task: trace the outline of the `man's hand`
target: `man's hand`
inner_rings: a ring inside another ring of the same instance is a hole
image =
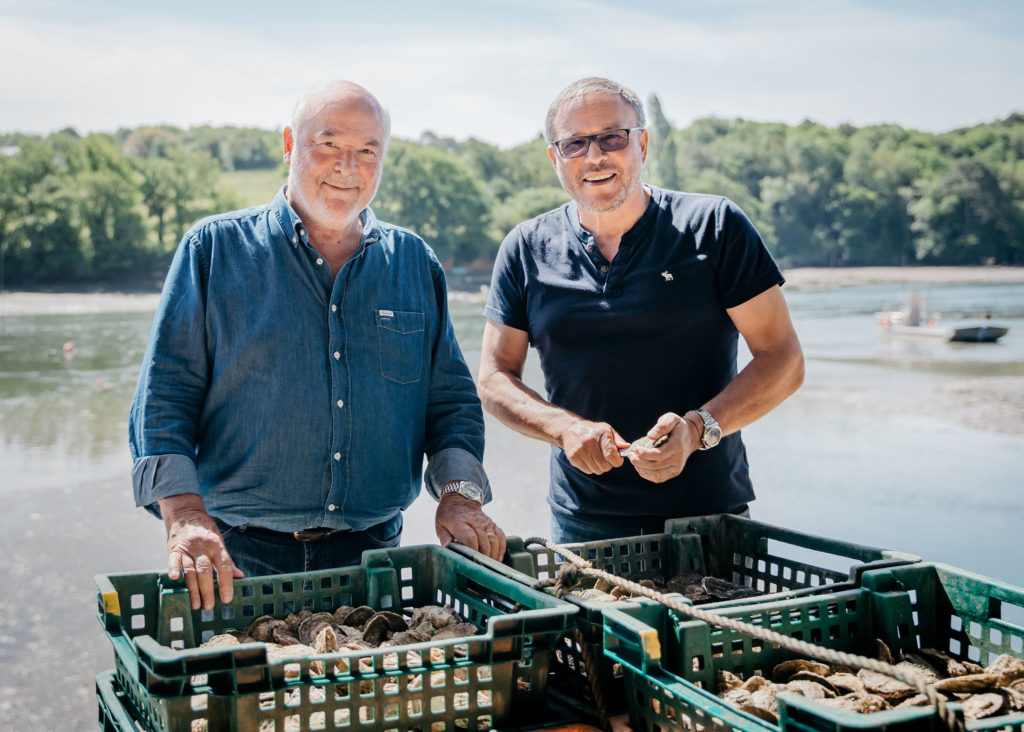
[[[626,442],[608,423],[597,423],[584,420],[576,420],[561,435],[561,446],[570,462],[575,467],[585,473],[599,475],[623,464],[623,458],[619,453],[619,449],[628,447],[630,443]]]
[[[459,494],[447,494],[441,497],[435,516],[435,527],[438,538],[443,547],[455,541],[499,561],[503,559],[506,549],[506,538],[504,533],[484,512],[480,504]]]
[[[658,448],[638,448],[630,453],[630,460],[640,476],[654,483],[661,483],[677,476],[681,473],[690,455],[699,448],[699,433],[696,426],[689,420],[670,412],[661,416],[655,425],[646,435],[654,441],[664,435],[669,434],[669,439]]]
[[[194,494],[183,494],[158,500],[167,531],[168,573],[172,579],[178,579],[180,570],[184,572],[185,583],[190,595],[191,608],[210,610],[215,605],[214,569],[221,600],[226,603],[231,601],[233,596],[233,579],[245,576],[234,564],[226,549],[223,539],[214,521],[206,511],[201,498]]]

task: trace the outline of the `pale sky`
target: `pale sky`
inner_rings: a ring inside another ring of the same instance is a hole
[[[539,134],[548,104],[561,88],[584,75],[609,76],[631,87],[644,98],[658,93],[667,117],[677,127],[707,116],[798,123],[806,118],[828,125],[890,123],[939,132],[1024,112],[1024,1],[894,0],[722,0],[702,2],[663,0],[497,0],[329,2],[74,0],[0,0],[0,132],[46,133],[69,125],[84,133],[165,122],[184,127],[203,124],[283,128],[299,93],[325,80],[344,77],[369,87],[392,113],[394,135],[413,139],[426,130],[460,139],[472,136],[507,148]]]

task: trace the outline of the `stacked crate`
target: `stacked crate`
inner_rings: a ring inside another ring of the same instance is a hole
[[[857,586],[861,575],[868,570],[917,562],[916,556],[799,532],[737,516],[725,514],[669,520],[663,533],[566,545],[595,568],[631,580],[649,579],[662,584],[674,576],[691,572],[720,579],[761,592],[757,597],[702,606],[739,605],[839,591]],[[569,595],[563,597],[580,608],[574,632],[563,635],[551,660],[550,694],[561,702],[573,706],[583,718],[596,721],[624,712],[628,704],[621,666],[603,652],[605,602]],[[557,553],[540,544],[525,545],[521,539],[509,537],[507,564],[497,563],[473,551],[458,549],[479,563],[526,585],[555,582],[565,560]]]
[[[518,725],[551,715],[546,699],[549,658],[556,639],[572,628],[576,607],[503,577],[437,545],[367,551],[360,566],[327,571],[236,580],[234,599],[209,611],[192,611],[184,584],[153,572],[99,576],[99,618],[115,650],[115,670],[97,677],[101,726],[119,730],[119,720],[134,719],[137,728],[159,732],[243,731],[282,732],[293,729],[420,730],[484,729]],[[280,618],[303,609],[330,612],[343,605],[368,605],[378,611],[445,604],[482,630],[477,635],[389,648],[342,652],[270,663],[263,643],[199,648],[202,642],[229,629],[243,629],[263,614]]]

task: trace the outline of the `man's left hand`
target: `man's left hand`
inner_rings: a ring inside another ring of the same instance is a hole
[[[654,427],[646,435],[654,441],[664,435],[669,435],[669,439],[658,448],[648,448],[640,447],[630,452],[629,459],[641,477],[655,483],[661,483],[677,476],[681,473],[690,455],[699,448],[699,436],[695,427],[692,423],[676,414],[670,412],[661,416]]]
[[[506,538],[504,532],[484,513],[480,504],[459,494],[449,494],[441,497],[435,516],[435,529],[440,542],[444,547],[455,541],[499,561],[503,559],[506,549]]]

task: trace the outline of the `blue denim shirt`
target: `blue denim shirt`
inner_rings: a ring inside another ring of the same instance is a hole
[[[428,458],[427,488],[436,499],[443,483],[458,479],[476,481],[491,496],[482,464],[484,429],[480,400],[450,324],[444,273],[432,250],[412,232],[377,220],[368,207],[361,215],[364,226],[359,250],[333,278],[327,261],[309,244],[305,229],[281,190],[269,205],[203,219],[183,237],[166,280],[129,418],[135,504],[154,510],[157,499],[183,493],[200,493],[210,514],[232,525],[251,524],[288,532],[311,526],[361,530],[394,518],[418,496],[425,454]]]

